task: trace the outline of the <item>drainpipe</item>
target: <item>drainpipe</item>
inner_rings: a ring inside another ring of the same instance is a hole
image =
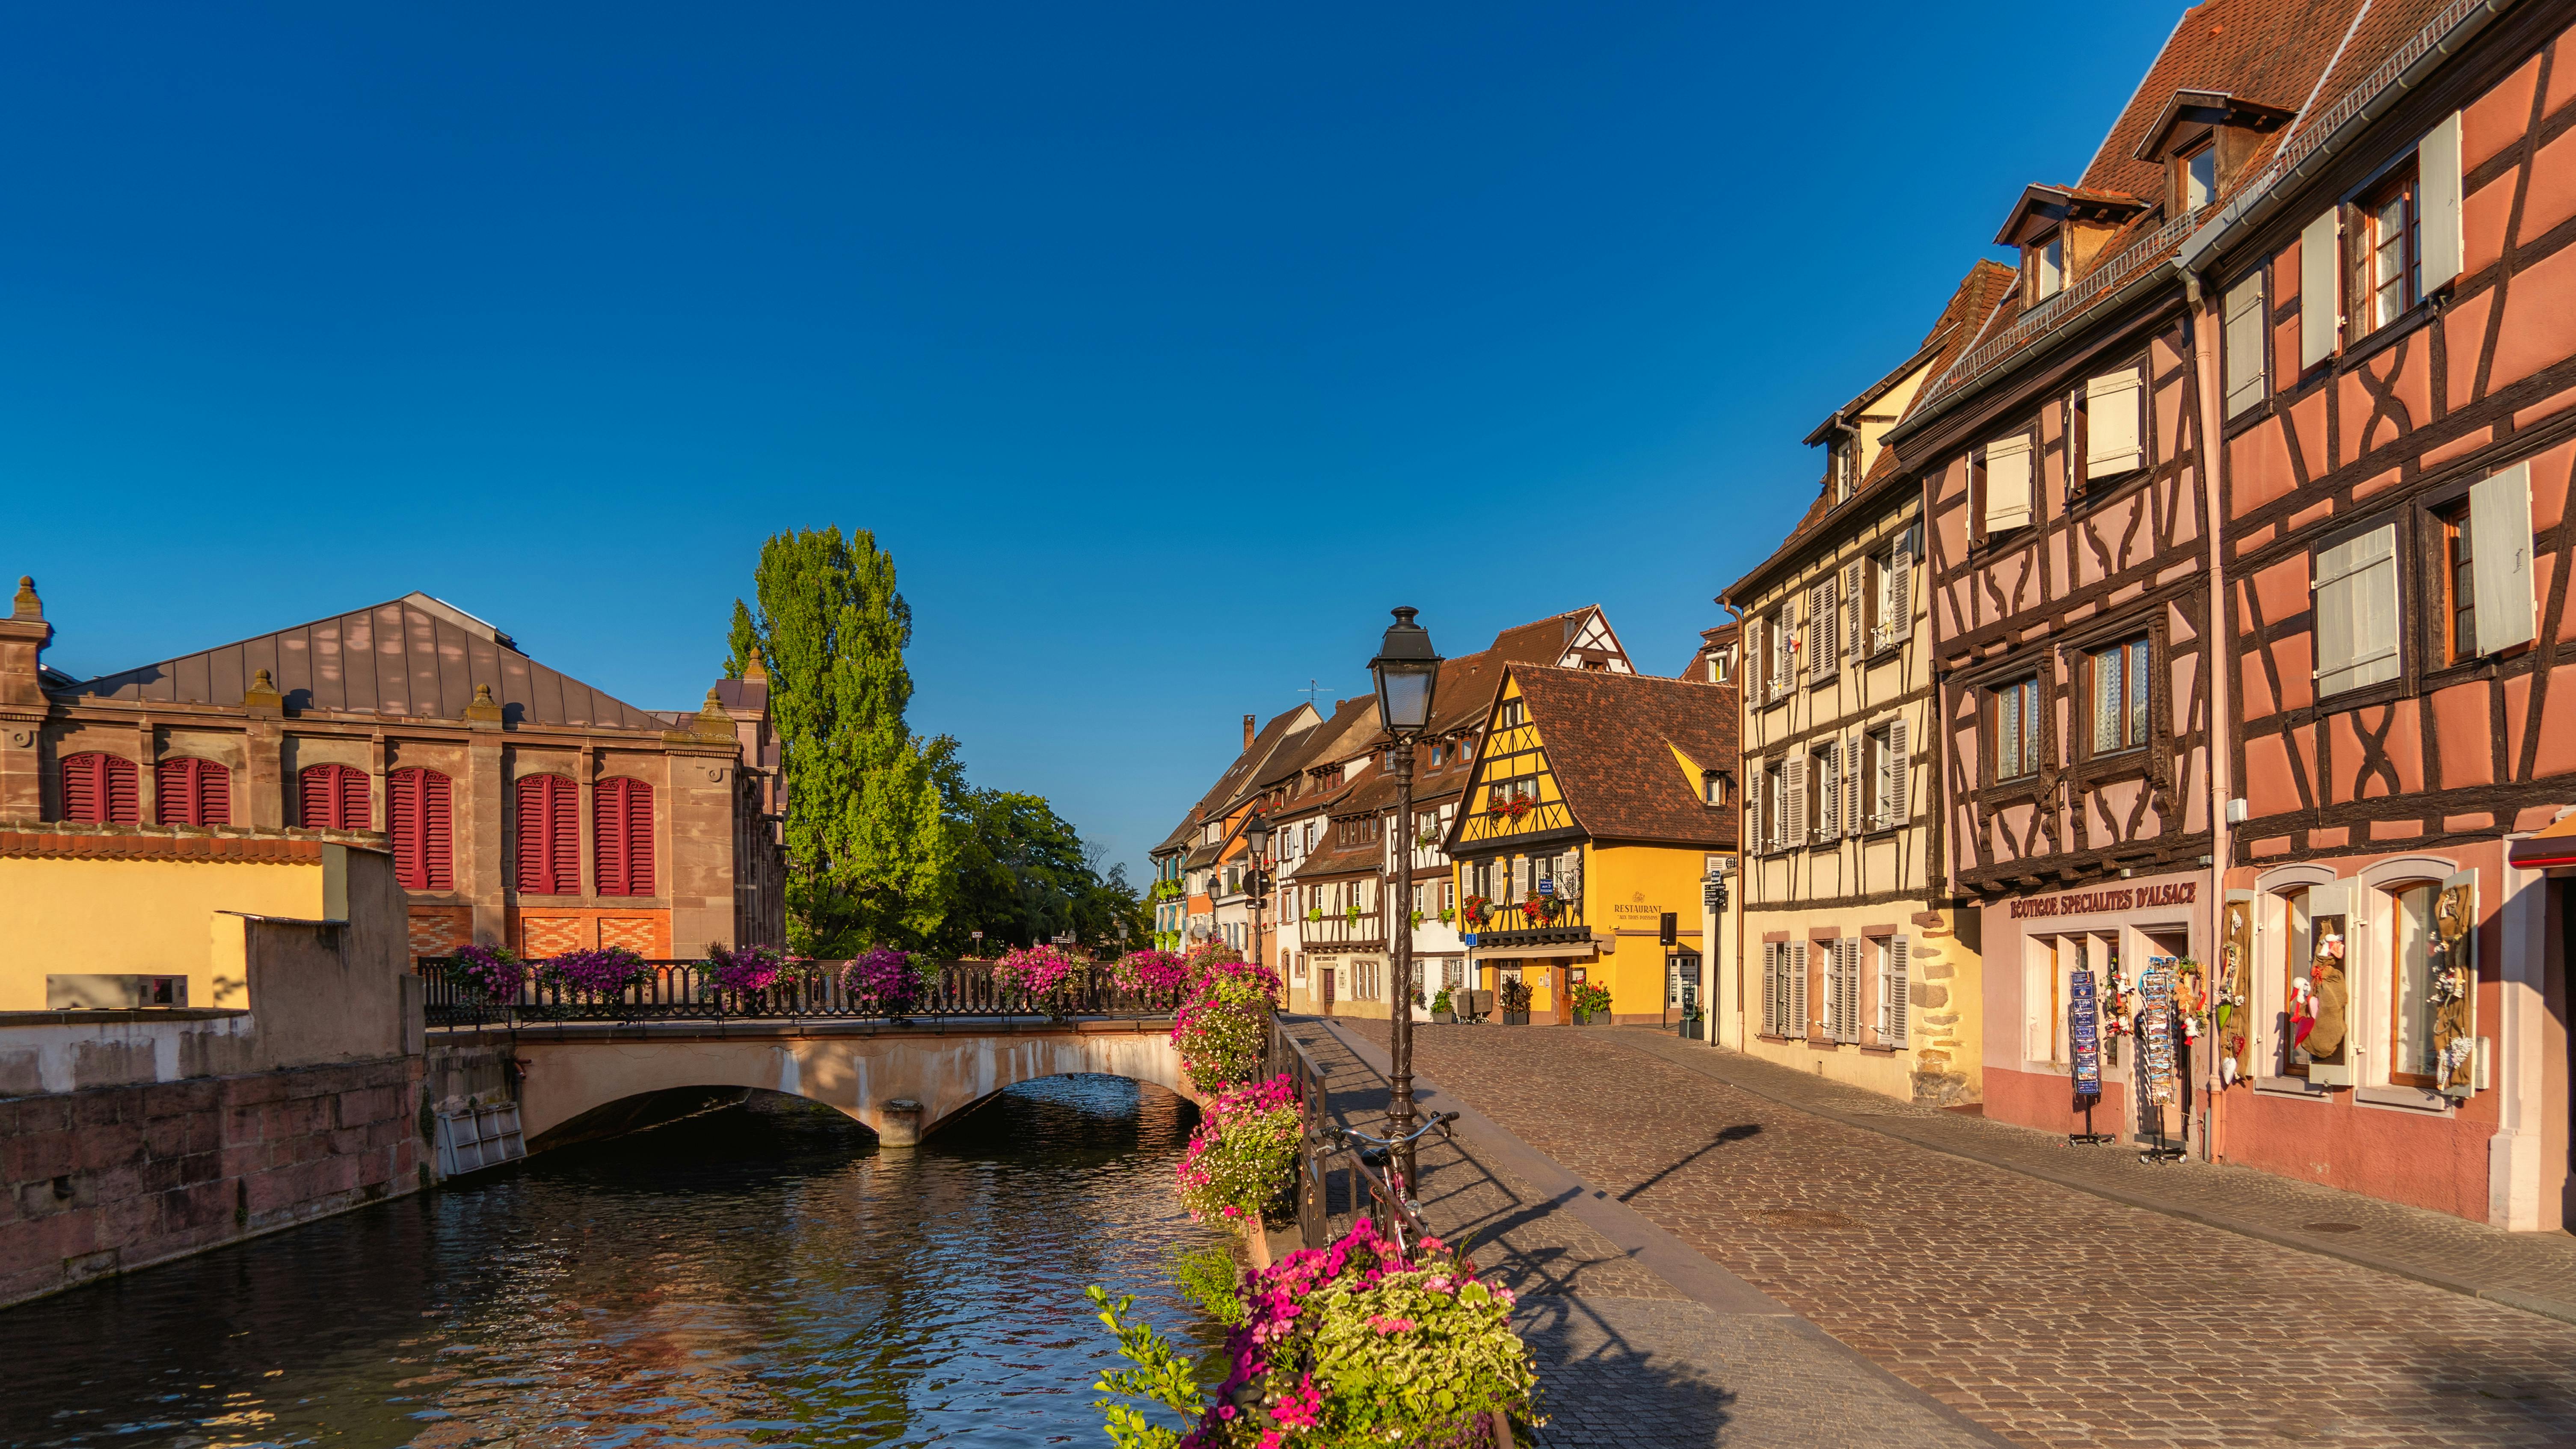
[[[2183,269],[2195,360],[2202,440],[2197,463],[2204,500],[2204,527],[2210,607],[2201,639],[2209,661],[2210,695],[2208,784],[2212,841],[2206,911],[2214,933],[2224,928],[2227,879],[2232,847],[2226,804],[2232,800],[2232,665],[2225,645],[2232,638],[2222,543],[2223,507],[2221,481],[2224,457],[2221,380],[2216,347],[2220,333],[2216,295],[2202,285],[2199,272]],[[2208,1107],[2200,1142],[2204,1161],[2214,1161],[2224,1124],[2224,1097],[2217,1065],[2225,1046],[2216,1028],[2214,1003],[2208,1006],[2213,1051],[2206,1054],[2204,1093]],[[2205,989],[2216,985],[2217,960],[2223,960],[2223,949],[2212,949],[2213,962],[2205,967]]]
[[[1736,867],[1728,896],[1736,918],[1734,975],[1739,1050],[1746,1046],[1746,1004],[1743,989],[1745,974],[1745,924],[1748,913],[1750,882],[1749,843],[1743,836],[1744,800],[1749,798],[1750,780],[1743,761],[1743,727],[1747,714],[1742,682],[1749,659],[1749,645],[1742,629],[1742,610],[1723,594],[1713,600],[1732,614],[1737,631],[1738,657],[1731,677],[1738,696],[1738,758],[1736,763],[1738,840]],[[1721,1045],[1722,1029],[1711,1029],[1712,1045]],[[1723,927],[1722,918],[1711,932],[1712,944]]]

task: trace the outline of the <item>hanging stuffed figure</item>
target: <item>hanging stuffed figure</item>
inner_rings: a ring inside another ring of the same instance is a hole
[[[2321,933],[2311,971],[2311,981],[2314,998],[2312,1023],[2300,1040],[2313,1062],[2340,1065],[2345,1051],[2348,1023],[2349,987],[2343,967],[2345,943],[2341,933]]]
[[[2291,983],[2291,997],[2290,1012],[2293,1046],[2303,1049],[2315,1025],[2316,1011],[2313,988],[2307,979],[2294,979]]]

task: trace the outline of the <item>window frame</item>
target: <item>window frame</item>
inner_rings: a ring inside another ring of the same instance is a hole
[[[2412,153],[2377,178],[2349,204],[2344,227],[2344,343],[2347,348],[2397,326],[2426,301],[2422,283],[2421,188],[2419,160]],[[2382,215],[2391,204],[2402,202],[2404,210],[2398,302],[2384,319],[2377,315],[2385,282],[2378,268],[2387,243],[2381,229]]]
[[[1988,788],[2016,787],[2039,776],[2045,732],[2043,676],[2035,672],[1985,686],[1986,759]],[[2009,774],[2004,773],[2002,715],[2006,700],[2024,690],[2030,691],[2019,738],[2021,760],[2028,766]]]
[[[2385,1030],[2378,1034],[2386,1049],[2383,1074],[2388,1085],[2412,1087],[2427,1091],[2439,1090],[2439,1076],[2401,1069],[2400,1032],[2407,1024],[2407,1011],[2402,997],[2403,957],[2407,939],[2404,897],[2419,890],[2428,895],[2422,940],[2431,940],[2433,914],[2439,907],[2443,886],[2439,879],[2417,878],[2381,883],[2378,888],[2386,920],[2388,946],[2377,965],[2382,976],[2373,995],[2385,1006]],[[2429,1040],[2434,1024],[2434,1013],[2428,995],[2422,1006],[2423,1016],[2416,1024]],[[2427,950],[2423,964],[2425,976],[2429,977],[2431,958]],[[2419,982],[2419,988],[2429,987],[2429,980]]]
[[[2052,226],[2031,239],[2025,246],[2025,274],[2030,288],[2031,306],[2035,308],[2063,292],[2068,284],[2065,261],[2065,232],[2063,226]]]
[[[2082,736],[2088,760],[2119,759],[2144,752],[2154,740],[2154,653],[2152,632],[2141,632],[2083,649],[2086,719]],[[2105,748],[2101,742],[2102,678],[2101,671],[2105,657],[2116,653],[2120,660],[2120,744]],[[2144,699],[2137,698],[2139,684],[2145,685]]]
[[[2214,133],[2195,146],[2176,152],[2177,199],[2184,214],[2196,213],[2214,202],[2219,188],[2217,140]],[[2199,164],[2206,160],[2208,176],[2199,199],[2194,200],[2192,194]]]

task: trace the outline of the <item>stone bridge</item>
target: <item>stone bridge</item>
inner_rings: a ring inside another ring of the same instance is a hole
[[[792,1094],[832,1106],[865,1125],[889,1145],[907,1145],[983,1099],[1021,1081],[1080,1072],[1115,1075],[1159,1086],[1195,1102],[1164,1018],[1075,1020],[942,1018],[897,1024],[880,1021],[730,1019],[529,1024],[430,1031],[431,1048],[506,1049],[522,1064],[518,1095],[525,1138],[533,1150],[614,1134],[750,1088]],[[919,1103],[918,1114],[889,1104]]]

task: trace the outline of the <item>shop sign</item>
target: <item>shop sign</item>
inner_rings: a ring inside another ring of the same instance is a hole
[[[2015,899],[2010,905],[2011,919],[2122,912],[2196,903],[2197,880],[2165,884],[2089,891]]]
[[[2093,972],[2077,967],[2069,976],[2069,1035],[2073,1059],[2072,1073],[2074,1090],[2078,1097],[2100,1098],[2101,1078],[2098,1007]]]

